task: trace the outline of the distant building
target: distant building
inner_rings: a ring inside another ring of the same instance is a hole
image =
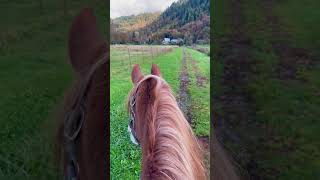
[[[183,43],[183,39],[181,38],[177,38],[179,39],[173,39],[171,40],[171,44],[176,45],[182,45]]]
[[[180,38],[176,39],[164,38],[164,41],[163,39],[162,44],[166,45],[170,44],[174,45],[178,45],[179,43],[179,45],[183,43],[183,39]]]
[[[171,42],[171,44],[178,44],[178,39],[172,39]]]
[[[164,38],[164,41],[163,39],[162,44],[166,45],[170,44],[170,38]]]

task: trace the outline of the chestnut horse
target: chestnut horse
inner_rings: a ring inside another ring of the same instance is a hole
[[[139,65],[135,65],[132,71],[131,77],[134,87],[129,95],[128,110],[130,114],[130,122],[128,128],[132,142],[141,145],[142,153],[142,170],[140,178],[150,180],[174,179],[177,180],[200,180],[207,179],[203,162],[201,149],[194,134],[188,122],[179,108],[176,100],[169,85],[165,81],[162,77],[159,69],[156,65],[152,65],[151,71],[151,75],[144,76],[141,72]]]
[[[105,137],[107,128],[106,114],[107,110],[109,89],[107,86],[109,80],[107,76],[109,64],[109,48],[104,40],[99,33],[97,29],[96,19],[91,9],[83,9],[73,22],[69,32],[69,54],[70,62],[75,73],[76,82],[71,90],[65,97],[65,102],[59,117],[60,123],[57,134],[57,142],[59,159],[63,164],[64,178],[70,180],[81,180],[106,179],[107,163],[107,148],[108,138]]]

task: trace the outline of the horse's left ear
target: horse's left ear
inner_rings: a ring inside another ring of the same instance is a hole
[[[105,42],[102,37],[98,31],[95,17],[92,9],[84,8],[76,17],[71,26],[69,33],[69,43],[68,41],[69,49],[69,53],[70,61],[72,65],[74,70],[81,75],[94,64],[97,60],[103,49],[107,47]]]
[[[151,74],[154,75],[161,77],[162,77],[160,70],[156,64],[152,64],[151,70]]]
[[[141,71],[139,64],[135,64],[132,70],[131,77],[132,82],[136,85],[141,79],[143,79],[144,76]]]

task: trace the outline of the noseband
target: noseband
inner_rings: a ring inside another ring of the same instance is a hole
[[[166,81],[160,77],[153,75],[146,75],[142,80],[138,82],[133,91],[132,95],[130,96],[129,103],[129,125],[131,129],[131,132],[136,142],[140,145],[140,142],[137,137],[136,133],[135,124],[136,116],[135,111],[136,101],[136,97],[138,93],[139,85],[143,82],[148,79],[154,78],[155,79],[159,79],[163,82],[166,83]]]
[[[77,137],[78,137],[84,122],[86,106],[87,94],[92,77],[96,70],[101,66],[107,62],[108,58],[108,54],[106,52],[91,68],[88,74],[85,78],[83,84],[80,88],[80,92],[75,102],[72,107],[73,107],[71,111],[66,114],[63,125],[64,127],[63,131],[64,135],[64,142],[65,160],[66,164],[65,168],[65,180],[79,180],[79,174],[80,170],[76,155],[77,154],[76,143]]]

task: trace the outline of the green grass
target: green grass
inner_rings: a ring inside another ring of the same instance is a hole
[[[286,25],[283,28],[284,30],[289,32],[292,37],[291,41],[293,45],[306,48],[310,50],[314,56],[319,57],[320,55],[319,49],[320,45],[319,23],[320,11],[316,8],[320,6],[320,2],[315,0],[308,0],[304,1],[294,0],[289,1],[285,1],[279,3],[275,10],[278,15],[281,16],[281,22]]]
[[[53,128],[55,124],[50,117],[54,112],[55,107],[61,102],[64,91],[68,87],[72,80],[72,70],[67,60],[67,49],[66,45],[68,34],[68,30],[71,24],[72,19],[87,2],[83,1],[75,1],[69,2],[69,8],[68,15],[64,17],[60,2],[49,0],[44,1],[44,12],[40,15],[37,1],[32,2],[24,0],[22,1],[10,1],[2,2],[0,6],[0,20],[1,24],[0,41],[0,57],[1,61],[0,66],[1,70],[0,75],[0,94],[1,92],[0,102],[0,179],[57,179],[58,175],[56,167],[54,163],[53,146]],[[106,16],[100,7],[96,9],[100,24],[105,20],[102,16]],[[101,28],[105,35],[106,28]]]
[[[272,28],[265,25],[266,20],[262,10],[259,8],[259,1],[251,0],[247,0],[243,3],[244,15],[247,21],[244,25],[247,31],[247,35],[252,39],[252,47],[250,50],[250,58],[254,59],[256,63],[254,66],[257,72],[250,77],[248,85],[248,91],[255,106],[256,120],[263,124],[262,134],[268,140],[261,142],[254,142],[259,148],[254,151],[250,154],[257,162],[262,176],[266,179],[320,179],[320,174],[319,170],[320,164],[320,144],[317,139],[320,135],[320,124],[318,118],[320,114],[318,108],[320,105],[318,90],[320,87],[319,78],[319,65],[314,66],[310,69],[301,69],[298,76],[303,78],[305,81],[288,80],[284,81],[277,78],[275,72],[279,58],[274,51],[271,44],[272,40],[279,40],[272,36]],[[319,55],[318,50],[320,45],[318,40],[319,12],[317,8],[320,2],[314,1],[309,1],[303,2],[295,0],[293,1],[284,1],[280,3],[271,12],[278,16],[281,23],[279,29],[287,32],[293,39],[288,39],[284,36],[279,38],[287,40],[292,43],[292,46],[305,48],[312,54],[316,56]],[[214,66],[215,71],[213,74],[216,79],[213,83],[213,90],[218,96],[221,91],[219,79],[221,73],[222,63],[214,61]],[[227,27],[220,27],[224,32],[216,34],[225,34],[229,31]],[[220,114],[219,103],[216,108]],[[218,51],[219,44],[214,45]],[[274,174],[272,170],[277,170]],[[218,22],[216,26],[221,25]],[[220,12],[220,16],[224,13]]]
[[[111,66],[110,95],[111,99],[110,110],[110,124],[111,130],[110,145],[111,179],[138,179],[140,174],[140,165],[141,155],[140,148],[131,143],[127,130],[128,122],[128,116],[125,105],[128,93],[132,87],[131,78],[131,68],[126,68],[128,64],[128,60],[124,66],[119,62],[117,50],[111,50]],[[177,48],[172,51],[164,54],[160,54],[153,59],[148,56],[142,58],[137,55],[130,59],[135,63],[139,63],[144,74],[150,74],[150,71],[152,62],[158,65],[164,78],[170,85],[175,93],[177,93],[179,89],[179,78],[181,66],[182,52],[182,48]],[[205,124],[209,124],[209,111],[207,111],[205,116],[201,116],[199,112],[196,116],[201,124],[198,128],[200,133],[204,134],[206,129],[208,134],[209,132],[208,127],[200,127]],[[200,69],[208,76],[208,66],[209,62],[206,58],[195,51],[191,51],[199,61],[204,63],[198,63],[201,65]],[[205,94],[206,90],[193,96],[199,100],[201,106],[209,104],[209,100],[204,98],[209,96],[209,93]],[[198,118],[207,118],[206,121]],[[122,57],[127,58],[124,54]],[[201,97],[204,93],[205,97]],[[205,61],[207,63],[205,68]],[[208,88],[206,92],[209,92]],[[203,101],[208,101],[208,102],[201,102]]]
[[[251,52],[258,61],[257,68],[261,74],[253,77],[249,87],[249,91],[256,103],[256,120],[264,123],[267,127],[266,132],[268,137],[271,138],[265,145],[265,150],[259,155],[261,168],[269,169],[271,168],[280,170],[277,176],[273,174],[266,174],[267,179],[316,179],[320,177],[319,167],[320,167],[319,155],[320,145],[315,138],[320,136],[319,131],[320,124],[317,120],[320,114],[317,110],[320,104],[319,98],[316,98],[317,91],[320,87],[319,80],[315,77],[319,77],[319,68],[316,67],[309,70],[301,71],[299,76],[303,76],[304,82],[292,80],[284,82],[274,77],[276,64],[279,60],[271,48],[270,41],[274,40],[267,26],[264,31],[254,33],[250,33],[254,40],[256,49]],[[311,38],[312,34],[319,34],[314,29],[318,25],[315,21],[318,12],[314,5],[310,1],[303,6],[299,6],[297,2],[287,1],[276,8],[274,13],[279,16],[281,22],[284,22],[280,29],[287,31],[293,38],[289,39],[293,46],[306,48],[313,54],[314,49],[320,45],[316,40],[311,43]],[[263,16],[259,13],[259,9],[252,6],[246,9],[251,13],[247,15],[253,23],[247,27],[253,32],[259,23],[263,23]],[[306,17],[299,13],[307,12],[310,18],[302,19]]]
[[[210,130],[210,120],[209,122],[210,116],[210,79],[208,79],[207,83],[202,87],[197,86],[195,73],[191,71],[192,67],[191,63],[188,64],[190,83],[191,81],[189,88],[189,92],[191,96],[192,106],[192,122],[196,122],[193,128],[196,134],[202,136],[209,136]],[[193,59],[197,62],[197,65],[202,76],[210,78],[210,57],[205,54],[199,52],[195,50],[190,49],[186,49],[191,55]]]

